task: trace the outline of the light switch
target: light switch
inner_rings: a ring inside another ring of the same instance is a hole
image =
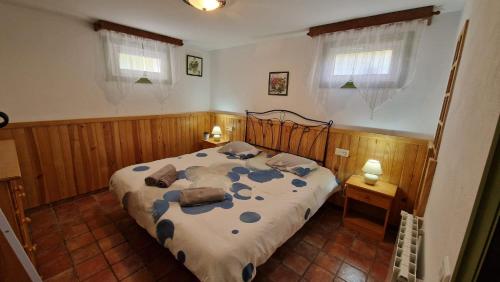
[[[335,151],[335,155],[341,156],[344,157],[349,157],[349,150],[344,149],[340,148],[336,148]]]

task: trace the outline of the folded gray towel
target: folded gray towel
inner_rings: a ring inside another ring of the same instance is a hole
[[[170,186],[171,184],[177,180],[177,174],[176,169],[173,165],[169,164],[168,164],[157,171],[151,175],[145,178],[145,181],[146,185],[151,186],[156,186],[162,188],[166,188]]]
[[[189,206],[198,205],[206,203],[217,202],[223,201],[225,198],[225,193],[224,189],[220,188],[201,187],[199,188],[192,188],[186,189],[181,191],[179,201],[181,206]]]

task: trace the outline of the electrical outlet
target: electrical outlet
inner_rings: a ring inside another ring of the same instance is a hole
[[[450,282],[451,280],[451,273],[449,261],[449,257],[448,256],[444,256],[442,260],[441,265],[439,272],[440,282]]]
[[[344,157],[349,157],[349,150],[344,149],[340,148],[336,148],[335,151],[335,155],[341,156]]]

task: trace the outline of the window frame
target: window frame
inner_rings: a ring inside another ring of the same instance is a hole
[[[378,42],[370,46],[364,42],[356,43],[358,39],[353,36],[350,38],[341,42],[337,40],[330,40],[323,43],[322,62],[323,66],[320,74],[319,87],[323,89],[342,88],[331,85],[335,81],[343,81],[347,82],[351,80],[356,80],[356,78],[363,77],[366,79],[376,79],[380,81],[376,86],[371,88],[378,89],[396,87],[402,86],[402,85],[409,73],[409,58],[412,52],[412,45],[415,38],[415,31],[409,31],[407,32],[401,32],[394,34],[384,34],[378,39],[383,42]],[[383,51],[386,50],[392,50],[392,56],[388,74],[356,74],[334,75],[335,67],[335,60],[337,55],[355,53]],[[396,41],[403,41],[403,48],[397,48],[392,47]],[[375,36],[369,36],[363,40],[375,40]],[[399,71],[399,73],[395,76],[392,71]],[[329,64],[334,67],[328,67]],[[330,73],[333,75],[328,75]]]
[[[162,46],[159,48],[152,47],[147,41],[142,43],[136,42],[135,46],[127,46],[119,40],[113,39],[112,42],[105,42],[106,46],[110,44],[114,46],[107,46],[106,51],[110,48],[116,49],[117,51],[113,53],[112,58],[110,58],[113,62],[111,63],[113,67],[109,68],[108,65],[106,79],[108,81],[125,81],[133,83],[140,77],[144,75],[153,82],[165,85],[172,85],[173,77],[173,71],[172,56],[169,50],[168,46]],[[160,72],[141,71],[139,70],[121,69],[120,64],[120,54],[126,54],[136,56],[159,59],[160,63]]]

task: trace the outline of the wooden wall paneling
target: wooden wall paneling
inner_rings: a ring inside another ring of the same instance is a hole
[[[110,174],[118,169],[117,157],[115,153],[113,136],[113,124],[110,122],[103,122],[102,124],[103,136],[104,148],[106,156],[108,172],[108,174]]]
[[[169,152],[168,156],[173,156],[175,152],[179,152],[178,142],[172,142],[174,136],[177,136],[178,132],[177,133],[178,128],[175,120],[171,118],[167,118],[166,120],[168,125],[168,132],[169,132],[167,137],[165,140],[166,144],[165,144],[168,149],[169,147]]]
[[[44,200],[49,202],[56,201],[60,199],[58,189],[57,175],[52,159],[52,150],[50,144],[48,129],[47,127],[40,127],[36,128],[33,128],[34,137],[35,141],[36,149],[39,155],[40,160],[40,164],[44,182]]]
[[[165,154],[163,138],[163,123],[164,119],[155,119],[151,120],[151,130],[152,150],[152,154],[154,159],[161,159],[164,154]]]
[[[22,170],[25,188],[27,192],[26,207],[30,208],[100,189],[108,185],[109,178],[116,170],[126,166],[191,152],[199,149],[199,142],[203,131],[208,131],[212,125],[210,112],[156,116],[88,119],[77,120],[32,122],[12,124],[0,130],[0,139],[14,139],[18,148],[18,155]]]
[[[93,147],[91,139],[92,137],[89,128],[88,124],[82,124],[78,126],[79,137],[80,139],[80,147],[82,156],[83,164],[83,169],[85,177],[87,180],[86,186],[81,187],[82,190],[81,193],[85,193],[94,190],[93,188],[97,186],[98,180],[98,165],[97,158],[94,152]]]
[[[411,200],[410,205],[412,209],[413,209],[418,201],[417,197],[419,192],[419,187],[421,178],[424,173],[424,166],[426,158],[427,152],[427,146],[421,145],[422,146],[418,146],[417,156],[416,160],[414,164],[414,169],[410,185],[411,186],[411,190],[409,192],[409,199]]]
[[[11,130],[12,136],[15,141],[17,149],[19,164],[23,171],[22,179],[24,188],[26,192],[26,197],[24,197],[24,206],[30,207],[36,205],[43,197],[42,190],[43,192],[43,181],[41,177],[42,175],[37,151],[35,149],[35,145],[31,129],[18,128]]]
[[[75,184],[79,195],[88,192],[89,184],[89,178],[87,175],[87,167],[85,163],[83,153],[84,151],[81,146],[80,130],[78,125],[69,125],[69,130],[71,138],[71,146],[74,166]]]
[[[186,114],[154,116],[23,123],[11,125],[0,130],[0,139],[15,139],[27,195],[27,207],[33,207],[73,196],[90,192],[107,186],[109,178],[117,169],[134,164],[192,152],[200,148],[199,144],[203,131],[210,131],[215,124],[220,125],[224,135],[234,140],[244,140],[246,116],[203,112]],[[425,163],[427,141],[332,128],[330,134],[330,142],[325,165],[336,173],[337,178],[343,181],[353,174],[362,174],[361,168],[368,158],[376,158],[382,162],[384,173],[382,179],[398,185],[401,189],[397,206],[406,209],[412,209],[416,198],[419,197],[418,183],[422,177],[422,168]],[[340,157],[333,154],[336,147],[350,150],[349,158]],[[264,141],[271,145],[271,135],[271,126],[266,128],[266,137],[258,136],[259,141]],[[302,141],[305,146],[312,143],[313,131],[303,136],[310,136]],[[320,146],[316,145],[312,153],[319,158]],[[297,146],[299,141],[292,138],[290,146]],[[288,146],[287,140],[282,140],[281,146]],[[290,132],[290,128],[285,128],[285,135]],[[274,141],[277,142],[277,130]],[[252,134],[251,125],[248,132]],[[393,217],[399,216],[397,211]],[[321,138],[327,138],[325,133]]]
[[[401,174],[403,170],[403,167],[405,155],[405,150],[406,144],[402,143],[397,143],[395,144],[394,145],[394,155],[392,159],[390,160],[391,162],[390,167],[390,173],[388,181],[391,183],[398,183],[400,182]]]
[[[112,127],[112,134],[113,148],[115,159],[116,165],[116,169],[118,169],[125,166],[124,163],[121,146],[120,136],[119,123],[118,121],[111,121],[110,123]]]
[[[175,130],[173,122],[175,120],[168,118],[163,118],[162,121],[162,127],[161,129],[163,137],[162,143],[163,145],[163,157],[169,157],[174,155],[174,153],[177,149],[177,142],[171,142],[172,138],[172,136],[175,136]]]
[[[99,186],[95,189],[99,189],[108,185],[109,178],[111,174],[108,158],[106,151],[105,131],[103,125],[106,123],[93,123],[93,127],[97,143],[97,153],[99,161],[99,169],[100,173]]]
[[[56,164],[59,164],[58,174],[59,173],[64,176],[64,181],[60,187],[66,187],[66,189],[59,189],[61,192],[61,196],[64,198],[70,197],[78,194],[76,187],[74,173],[73,158],[71,148],[69,131],[67,125],[60,125],[62,126],[57,126],[57,130],[54,130],[54,138],[58,138],[60,143],[59,145],[53,148],[53,152],[58,152],[56,160]]]
[[[420,195],[418,199],[418,204],[415,211],[416,215],[420,216],[424,215],[428,199],[433,181],[433,179],[437,165],[437,160],[433,158],[429,158],[428,164],[425,168],[425,173],[423,178],[421,187],[420,191]]]
[[[345,170],[348,172],[352,172],[352,174],[355,174],[357,168],[358,158],[358,151],[360,142],[360,138],[361,139],[359,135],[351,135],[351,144],[349,148],[342,148],[345,149],[349,149],[350,151],[349,158],[346,165]],[[348,179],[346,178],[350,177],[343,172],[340,175],[343,177],[339,179]],[[333,152],[336,148],[332,148]]]

